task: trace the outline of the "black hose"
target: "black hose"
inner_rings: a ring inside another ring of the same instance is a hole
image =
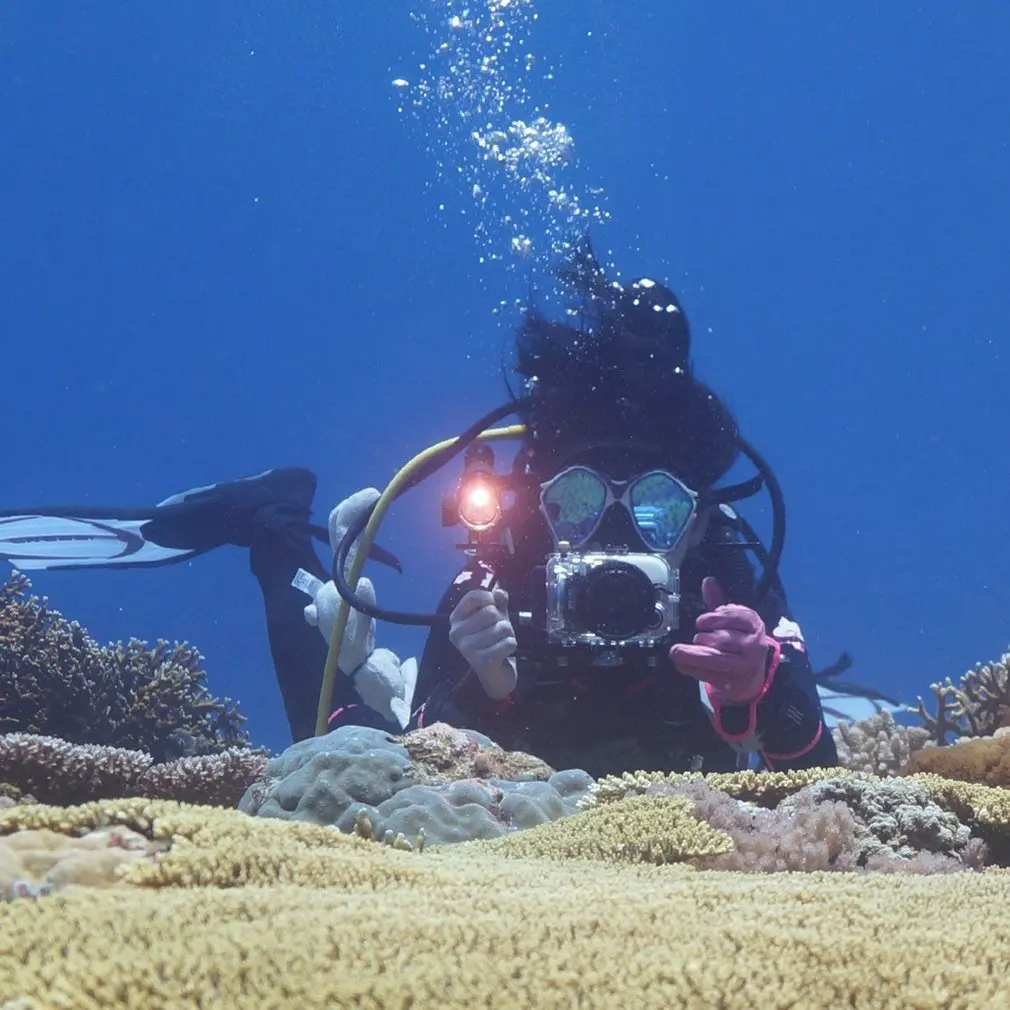
[[[779,581],[779,566],[784,549],[786,530],[786,512],[783,492],[776,476],[764,457],[746,440],[738,436],[738,445],[759,471],[766,482],[772,502],[772,520],[773,524],[771,545],[764,557],[762,575],[755,590],[756,606],[760,606],[772,585]]]

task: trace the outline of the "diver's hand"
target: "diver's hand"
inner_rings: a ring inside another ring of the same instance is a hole
[[[318,628],[327,644],[331,641],[337,613],[341,600],[333,581],[323,583],[300,570],[293,585],[314,598],[312,602],[304,608],[304,616],[308,624]],[[348,674],[353,674],[375,650],[375,623],[374,619],[352,608],[349,613],[340,647],[340,667]],[[357,584],[356,595],[366,603],[374,605],[376,601],[375,591],[370,579],[362,578]]]
[[[752,608],[726,602],[725,594],[717,579],[707,576],[702,583],[702,593],[707,611],[697,619],[693,644],[675,644],[670,651],[670,657],[680,673],[708,683],[718,702],[731,705],[746,705],[758,697],[765,685],[770,642],[763,619]]]
[[[331,550],[336,553],[352,525],[361,518],[362,514],[373,506],[380,497],[380,492],[374,488],[364,488],[343,500],[331,511],[328,522],[328,528]],[[355,541],[348,555],[344,573],[346,578],[354,562],[360,542],[360,536]]]
[[[413,658],[402,661],[388,649],[375,648],[375,619],[351,608],[341,643],[339,661],[341,672],[350,677],[358,695],[367,706],[404,730],[409,722],[417,675],[417,662]],[[324,583],[300,569],[291,584],[314,598],[313,602],[305,607],[304,613],[307,623],[318,628],[328,644],[331,640],[340,598],[333,581]],[[367,604],[374,605],[376,601],[374,586],[366,577],[357,583],[356,596]]]
[[[508,595],[502,588],[492,590],[474,589],[465,594],[450,615],[450,640],[467,661],[476,674],[487,694],[496,701],[505,698],[514,690],[517,682],[516,662],[514,654],[517,648],[515,633],[507,611]]]

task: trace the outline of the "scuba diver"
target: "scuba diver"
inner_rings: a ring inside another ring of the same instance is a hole
[[[727,771],[754,765],[777,770],[838,763],[799,625],[789,611],[778,571],[785,525],[783,497],[770,467],[740,433],[726,406],[693,373],[688,322],[672,291],[645,277],[624,285],[609,280],[587,246],[581,247],[557,274],[578,305],[560,322],[530,307],[517,330],[515,367],[524,391],[424,460],[394,498],[462,455],[463,475],[443,506],[443,523],[467,528],[466,562],[432,615],[401,614],[378,607],[370,579],[350,579],[379,501],[380,492],[367,488],[336,506],[326,529],[310,522],[316,476],[303,468],[283,468],[182,493],[148,509],[49,507],[0,512],[0,555],[22,570],[172,564],[226,544],[247,548],[264,600],[271,653],[294,740],[348,723],[400,731],[440,721],[483,732],[501,746],[535,754],[556,768],[581,767],[595,776],[636,769]],[[375,645],[375,619],[431,626],[421,658],[404,660]],[[507,474],[498,474],[485,429],[512,412],[522,421],[520,448]],[[733,503],[768,489],[774,505],[773,541],[767,550]],[[759,475],[736,485],[719,484],[742,455],[756,465]],[[366,557],[399,570],[398,559],[369,541]],[[335,556],[330,571],[320,562],[312,542],[328,540]],[[878,704],[878,695],[848,684],[845,696]],[[327,686],[325,670],[337,658],[340,674]]]
[[[527,311],[517,333],[515,370],[525,382],[524,395],[512,398],[526,435],[507,476],[497,476],[490,447],[475,442],[467,449],[454,512],[471,531],[470,562],[448,588],[437,611],[449,619],[433,625],[418,666],[414,721],[421,725],[442,721],[479,730],[506,748],[534,753],[556,768],[580,767],[595,775],[639,769],[722,771],[758,763],[771,770],[835,765],[837,758],[800,628],[791,616],[777,572],[784,522],[780,489],[768,465],[743,438],[727,408],[692,372],[688,320],[672,291],[647,277],[622,285],[612,282],[588,249],[582,249],[559,274],[574,299],[565,322],[553,320],[535,308]],[[732,505],[766,486],[773,494],[776,542],[768,553]],[[759,477],[727,487],[719,483],[742,454],[758,465]],[[765,568],[759,580],[747,551],[755,549]]]

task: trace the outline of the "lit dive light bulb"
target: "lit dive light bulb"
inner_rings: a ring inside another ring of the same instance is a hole
[[[495,489],[482,475],[474,475],[463,485],[459,498],[459,516],[463,523],[472,530],[479,532],[490,528],[497,522],[501,514],[500,504]]]

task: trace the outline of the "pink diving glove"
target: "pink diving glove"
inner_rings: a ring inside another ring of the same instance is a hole
[[[724,591],[715,577],[705,577],[702,583],[702,595],[707,610],[697,620],[693,644],[675,644],[670,651],[670,657],[679,672],[708,684],[713,701],[727,705],[745,705],[754,701],[763,691],[767,677],[769,648],[773,646],[761,616],[751,608],[742,605],[727,603]]]

